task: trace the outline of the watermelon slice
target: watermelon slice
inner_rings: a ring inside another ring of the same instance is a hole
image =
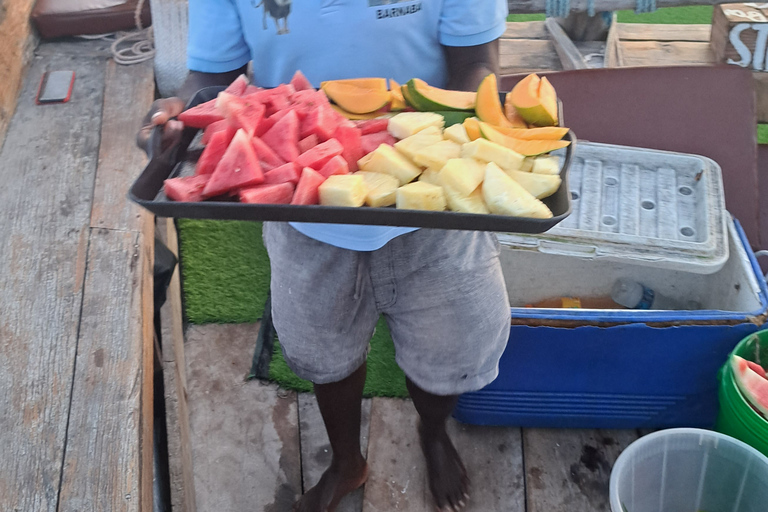
[[[291,79],[290,84],[294,87],[295,91],[308,90],[314,90],[311,84],[301,71],[297,70]]]
[[[295,111],[290,111],[276,122],[260,139],[286,162],[295,160],[299,155],[298,145],[299,135],[299,122],[298,117]]]
[[[290,204],[295,205],[314,205],[319,203],[319,194],[318,189],[321,184],[325,181],[325,177],[320,174],[312,168],[306,167],[302,170],[301,176]]]
[[[225,130],[231,133],[229,140],[235,135],[236,129],[227,119],[223,119],[207,126],[204,131],[201,143],[204,145],[208,145],[210,141],[213,134],[220,131]]]
[[[311,148],[307,152],[303,153],[293,160],[300,167],[310,167],[317,170],[321,168],[333,157],[342,154],[344,148],[337,140],[332,138]]]
[[[210,177],[209,175],[197,175],[193,176],[181,177],[166,179],[164,182],[164,190],[165,194],[169,199],[174,201],[193,202],[202,200],[203,196],[203,190]]]
[[[263,90],[263,88],[254,85],[248,84],[250,85],[247,85],[245,90],[242,96],[246,96],[257,92]]]
[[[275,168],[264,173],[264,184],[276,184],[289,182],[295,185],[298,183],[300,176],[300,171],[297,165],[292,162],[290,162]]]
[[[394,146],[396,139],[386,131],[384,132],[370,133],[361,137],[361,145],[365,155],[375,150],[380,144],[387,144],[391,146]]]
[[[330,107],[330,103],[327,97],[323,92],[308,89],[306,90],[296,91],[291,97],[291,101],[296,104],[312,108],[320,106]]]
[[[233,110],[230,115],[231,123],[237,128],[242,128],[251,137],[255,135],[260,124],[264,118],[265,106],[260,103],[244,102],[244,104]]]
[[[255,135],[257,137],[261,137],[268,131],[272,128],[278,119],[273,116],[269,117],[265,117],[261,122],[257,128]]]
[[[223,194],[241,188],[262,183],[264,179],[263,173],[257,157],[246,131],[239,129],[211,176],[203,191],[203,197],[211,197]]]
[[[388,119],[371,119],[357,122],[356,125],[360,130],[361,134],[364,135],[379,132],[386,131],[388,127]]]
[[[185,126],[196,128],[204,128],[211,124],[225,118],[217,109],[216,104],[217,100],[211,100],[191,108],[179,114],[177,119],[183,122]]]
[[[251,142],[264,171],[270,170],[280,166],[286,163],[283,159],[278,156],[273,150],[258,137],[252,137]]]
[[[331,108],[318,105],[317,107],[310,110],[307,116],[301,124],[300,137],[304,138],[312,134],[316,135],[320,141],[325,141],[332,137],[332,135],[338,126],[339,122]]]
[[[224,92],[238,96],[242,96],[245,92],[249,84],[248,78],[243,74],[242,74],[232,82],[223,92]]]
[[[294,191],[294,185],[291,183],[281,183],[279,184],[272,184],[262,185],[252,188],[244,189],[239,192],[239,198],[241,202],[246,203],[271,204],[290,204]]]
[[[235,134],[233,130],[220,130],[212,135],[210,140],[201,154],[198,160],[195,170],[195,175],[207,175],[213,173],[217,165],[226,151]]]
[[[340,142],[343,147],[342,155],[347,162],[350,172],[355,172],[358,168],[358,160],[364,156],[361,137],[361,133],[358,127],[345,123],[338,126],[332,137]]]
[[[349,167],[347,162],[342,155],[337,155],[330,159],[318,172],[326,178],[332,175],[340,175],[349,173]]]
[[[302,139],[298,142],[298,146],[300,153],[303,153],[315,146],[319,143],[317,136],[314,134],[312,134]]]
[[[734,374],[736,382],[740,390],[747,401],[764,416],[768,419],[768,380],[765,372],[760,366],[750,362],[734,354],[731,359],[732,370]],[[761,371],[756,371],[755,365]]]

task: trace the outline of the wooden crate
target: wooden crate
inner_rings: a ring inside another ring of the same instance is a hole
[[[768,67],[766,63],[766,49],[768,41],[763,33],[768,32],[768,9],[764,9],[758,4],[723,4],[715,7],[713,16],[711,40],[711,44],[718,62],[737,65],[759,71],[765,71]]]

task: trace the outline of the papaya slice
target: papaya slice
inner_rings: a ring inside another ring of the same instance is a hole
[[[471,142],[482,137],[482,135],[480,131],[480,127],[478,119],[474,117],[470,117],[463,121],[463,125]]]
[[[407,82],[408,91],[415,104],[414,106],[419,110],[426,111],[471,111],[475,109],[476,98],[477,94],[474,92],[446,90],[431,86],[422,80],[415,78]]]
[[[354,114],[363,114],[376,111],[388,105],[390,101],[390,94],[386,87],[382,89],[375,89],[355,86],[337,82],[328,82],[322,88],[327,97],[344,110]]]
[[[390,106],[391,110],[401,110],[406,109],[407,105],[403,96],[402,92],[401,85],[393,79],[389,79],[390,97],[391,95]]]
[[[325,81],[321,82],[321,89],[325,88],[326,85],[331,83],[348,85],[351,86],[367,89],[387,90],[387,80],[383,78],[355,78],[351,79],[342,79]]]
[[[482,121],[491,125],[509,128],[521,128],[526,126],[516,126],[506,117],[501,105],[495,74],[488,74],[482,81],[478,88],[476,104],[475,108],[477,117]]]
[[[500,127],[496,127],[499,132],[511,137],[523,140],[560,140],[568,133],[569,129],[564,127],[538,127],[523,129],[514,128],[512,129]]]
[[[557,96],[555,90],[545,77],[540,78],[533,72],[518,82],[509,94],[511,103],[519,114],[527,123],[537,126],[556,126],[558,122]]]
[[[569,146],[571,141],[555,140],[522,140],[507,136],[492,126],[481,121],[479,123],[481,133],[484,138],[508,148],[524,156],[534,156],[546,153]]]
[[[347,111],[339,106],[340,105],[331,104],[331,108],[348,119],[353,120],[368,120],[377,118],[388,115],[389,111],[386,107],[373,112],[363,113],[360,114]]]

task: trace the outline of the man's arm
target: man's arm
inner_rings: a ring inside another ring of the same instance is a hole
[[[484,77],[492,73],[499,74],[499,44],[498,39],[482,45],[462,47],[452,46],[444,46],[449,78],[447,88],[453,90],[475,91]]]

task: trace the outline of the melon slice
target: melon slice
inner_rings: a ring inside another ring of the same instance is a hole
[[[494,127],[481,121],[480,126],[481,133],[486,139],[513,150],[518,153],[525,156],[534,156],[546,153],[569,146],[571,141],[561,140],[522,140],[507,136],[502,133]]]
[[[387,83],[386,79],[374,77],[376,78],[362,78],[342,79],[323,81],[321,83],[321,89],[326,87],[329,84],[339,84],[361,88],[376,89],[387,89]]]
[[[390,106],[391,110],[395,111],[399,111],[405,109],[407,105],[403,96],[401,85],[393,79],[389,79],[390,97]]]
[[[387,115],[389,111],[386,107],[373,112],[363,113],[361,114],[349,112],[345,110],[338,105],[333,104],[329,106],[335,111],[343,116],[347,119],[352,120],[364,120],[375,119]]]
[[[379,88],[361,87],[336,81],[328,82],[321,88],[331,100],[344,110],[353,114],[363,114],[376,111],[388,105],[390,100],[390,94],[386,86],[386,81],[383,82],[383,87]]]
[[[504,111],[506,117],[516,129],[527,129],[527,124],[517,111],[511,101],[512,97],[508,92],[505,96]]]
[[[475,110],[477,116],[480,120],[495,126],[500,126],[510,128],[525,128],[526,126],[516,126],[507,118],[502,108],[498,92],[496,74],[488,74],[482,81],[478,88],[476,105]]]
[[[530,74],[517,83],[509,94],[511,103],[522,118],[530,124],[538,126],[556,126],[558,122],[558,113],[556,92],[549,82],[546,77],[540,78],[535,74]]]
[[[446,90],[431,86],[422,80],[415,78],[410,80],[407,84],[409,95],[418,110],[427,111],[470,111],[474,110],[477,96],[477,92],[457,91]]]
[[[745,399],[764,416],[768,419],[768,382],[765,371],[758,365],[742,358],[734,354],[731,359],[732,370],[737,384]]]
[[[552,213],[546,205],[532,195],[499,168],[494,162],[487,164],[482,190],[486,204],[491,213],[502,215],[536,218],[552,218]]]
[[[568,133],[569,129],[564,127],[546,126],[548,127],[520,128],[511,128],[495,127],[498,131],[508,136],[522,140],[561,140]]]
[[[469,139],[472,141],[476,140],[482,137],[480,130],[479,121],[476,117],[470,117],[462,123]]]

